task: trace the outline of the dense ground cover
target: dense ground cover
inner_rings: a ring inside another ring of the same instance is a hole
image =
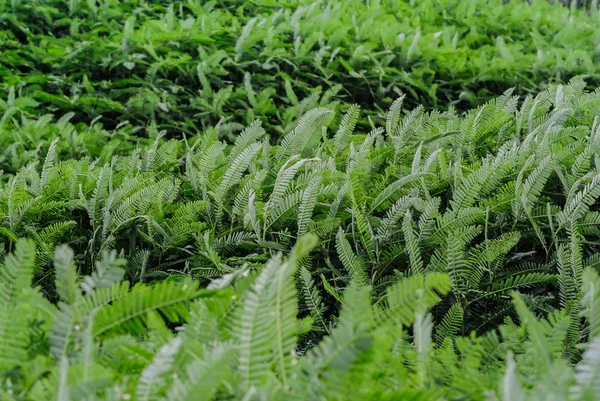
[[[0,398],[8,400],[541,400],[594,400],[600,398],[600,170],[600,90],[595,90],[599,14],[594,3],[586,10],[539,1],[309,2],[187,2],[14,0],[0,4],[0,111],[0,259]],[[568,84],[553,84],[577,74]]]
[[[134,127],[155,120],[160,129],[178,128],[173,134],[207,128],[218,123],[224,133],[235,132],[259,117],[265,125],[283,133],[302,113],[318,105],[336,107],[336,100],[354,103],[375,114],[386,109],[399,94],[407,93],[407,105],[446,108],[452,104],[466,111],[514,86],[522,93],[544,89],[550,81],[565,81],[582,73],[593,85],[598,81],[597,44],[600,38],[599,11],[560,7],[543,0],[525,1],[430,0],[422,1],[352,1],[316,2],[300,0],[282,2],[262,1],[151,1],[13,0],[0,4],[2,98],[6,100],[11,87],[21,99],[14,106],[36,116],[52,110],[57,117],[74,111],[74,121],[88,123],[97,118],[110,129],[129,121]]]

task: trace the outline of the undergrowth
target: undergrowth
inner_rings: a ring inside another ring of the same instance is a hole
[[[295,393],[278,369],[290,369],[288,357],[301,333],[298,353],[314,347],[339,347],[334,334],[385,330],[383,342],[403,338],[422,352],[414,367],[410,359],[400,364],[417,376],[409,381],[420,388],[429,382],[429,351],[433,324],[437,346],[462,340],[462,335],[481,334],[467,341],[501,341],[497,336],[520,319],[526,332],[529,323],[555,337],[560,366],[587,358],[578,344],[588,337],[590,315],[582,321],[591,300],[585,294],[600,260],[597,251],[600,185],[599,161],[600,125],[597,118],[600,92],[585,93],[582,80],[575,80],[568,86],[556,86],[521,102],[509,92],[461,117],[454,111],[426,113],[421,107],[404,114],[400,97],[389,110],[385,125],[363,134],[355,129],[360,107],[352,106],[330,134],[328,127],[336,118],[329,109],[311,109],[277,146],[271,143],[259,121],[248,126],[231,146],[219,141],[215,129],[183,141],[158,137],[152,145],[137,148],[130,157],[114,157],[106,164],[88,158],[60,160],[55,151],[60,139],[54,141],[42,163],[33,162],[4,178],[0,193],[1,231],[7,250],[19,252],[20,237],[30,237],[27,248],[28,280],[38,287],[36,302],[63,304],[67,284],[71,300],[105,287],[119,294],[98,295],[83,304],[84,312],[70,311],[69,319],[89,319],[88,348],[106,331],[149,336],[163,319],[178,322],[186,317],[198,284],[208,288],[234,288],[238,295],[218,308],[234,308],[234,299],[246,299],[241,316],[252,320],[218,330],[231,330],[231,344],[222,346],[246,364],[259,363],[260,379],[239,364],[227,374],[243,374],[246,382],[268,386],[261,389],[250,386],[245,391]],[[399,337],[377,318],[394,302],[407,303],[414,296],[420,300],[394,318],[394,323],[409,326],[416,320],[420,326]],[[272,352],[270,334],[286,344],[273,367],[277,381],[269,380],[271,369],[262,356],[252,359],[253,351]],[[281,268],[277,253],[289,253],[297,242],[310,241],[310,250],[291,257],[290,271]],[[70,331],[64,328],[57,368],[64,374],[69,365]],[[303,318],[303,326],[292,322],[288,332],[261,308],[281,308],[286,320]],[[45,309],[33,308],[31,312],[48,324],[46,334],[52,346],[53,325],[67,323],[38,315]],[[360,358],[340,361],[344,369],[365,364],[360,374],[371,375],[370,364]],[[482,394],[505,368],[502,363],[477,389]],[[373,302],[373,316],[365,306],[347,306],[349,296],[352,302]],[[370,340],[358,348],[379,359]],[[108,308],[96,324],[97,301]],[[250,338],[234,338],[236,330],[249,330]],[[348,322],[344,323],[344,308],[356,308]],[[549,316],[549,323],[535,323],[534,315]],[[122,277],[139,285],[130,292]],[[77,290],[77,276],[89,275],[79,285],[83,292]],[[124,298],[122,307],[116,307],[112,297]],[[368,387],[380,397],[383,387]],[[224,340],[230,337],[220,333],[210,338]],[[513,352],[520,354],[532,348],[516,348]],[[66,242],[72,251],[55,247]],[[6,345],[15,340],[7,331]],[[207,363],[197,354],[196,365]],[[54,278],[67,273],[69,281]],[[439,391],[455,391],[443,385]],[[351,352],[344,346],[336,352]],[[343,380],[336,372],[331,379]]]
[[[600,92],[597,85],[598,5],[590,0],[581,8],[542,1],[271,1],[0,0],[0,400],[257,400],[600,400]]]

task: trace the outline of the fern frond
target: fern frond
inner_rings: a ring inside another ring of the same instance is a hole
[[[321,184],[321,175],[315,175],[310,181],[303,193],[303,197],[299,207],[298,216],[298,238],[305,234],[313,212]]]
[[[507,254],[519,241],[521,237],[519,232],[508,232],[492,240],[487,241],[483,244],[477,246],[470,251],[467,262],[468,268],[471,272],[468,281],[468,287],[473,288],[478,287],[484,272],[489,270],[491,264]]]
[[[321,295],[316,287],[309,271],[303,266],[300,271],[300,276],[303,293],[303,299],[307,309],[308,310],[313,321],[313,328],[319,331],[323,331],[330,335],[330,331],[325,319],[324,314],[326,308],[323,304]]]
[[[234,349],[227,344],[218,344],[210,350],[205,352],[202,359],[196,360],[190,363],[186,368],[183,376],[176,377],[167,391],[167,395],[166,400],[173,401],[197,401],[214,399],[215,393],[221,386],[221,382],[226,378],[231,375],[231,370],[230,365],[234,358]]]
[[[439,198],[433,198],[428,201],[424,208],[419,217],[418,226],[419,231],[418,238],[420,243],[425,243],[430,237],[434,227],[434,219],[438,216],[441,199]]]
[[[483,289],[483,296],[487,298],[504,295],[521,288],[528,288],[536,284],[552,282],[556,280],[556,276],[551,274],[539,273],[529,273],[525,274],[518,274],[507,278],[501,281],[494,282],[492,285]]]
[[[292,352],[295,346],[298,325],[296,321],[297,309],[296,294],[293,277],[297,267],[297,261],[308,253],[316,243],[316,237],[302,237],[287,261],[283,262],[280,254],[271,259],[263,269],[245,296],[243,305],[239,310],[238,318],[235,322],[234,335],[238,343],[239,351],[238,368],[245,386],[262,383],[276,371],[286,382],[289,378],[289,369],[293,359]]]
[[[179,322],[189,314],[186,303],[200,297],[214,293],[210,291],[198,290],[198,283],[191,280],[185,280],[181,283],[166,280],[152,285],[137,284],[129,293],[115,300],[110,304],[100,307],[94,318],[93,332],[94,336],[104,336],[110,333],[126,332],[140,335],[145,331],[148,313],[152,311],[159,311],[164,318],[171,322]]]
[[[526,329],[529,334],[531,345],[535,351],[540,370],[545,371],[551,363],[551,352],[546,335],[546,330],[542,324],[527,307],[521,296],[517,293],[513,292],[512,295],[514,307],[520,319],[522,324]]]
[[[105,251],[102,255],[102,259],[96,263],[96,270],[89,276],[84,277],[80,284],[82,290],[88,294],[93,292],[97,288],[106,288],[111,287],[113,283],[117,282],[123,278],[125,270],[121,267],[125,265],[125,260],[117,258],[116,251],[112,251],[111,253]]]
[[[302,116],[299,120],[296,128],[291,132],[285,135],[275,156],[278,161],[296,155],[302,155],[305,150],[310,147],[313,142],[318,138],[314,133],[320,133],[321,127],[326,126],[331,119],[333,112],[325,108],[317,108],[309,111]]]
[[[41,179],[40,184],[40,188],[44,188],[48,186],[49,173],[50,169],[54,166],[56,157],[56,146],[60,138],[55,138],[51,143],[48,150],[43,166],[40,176]]]
[[[441,300],[440,296],[446,295],[453,285],[450,279],[446,274],[438,273],[429,273],[426,275],[414,275],[399,281],[388,288],[385,297],[381,298],[375,305],[376,316],[379,321],[389,320],[400,324],[404,326],[409,326],[413,321],[415,317],[415,312],[419,307],[421,310],[432,307]]]
[[[399,199],[386,211],[386,215],[381,221],[377,229],[377,236],[383,240],[389,239],[397,228],[397,224],[396,224],[401,217],[405,216],[409,208],[414,205],[417,200],[413,197],[405,196]]]
[[[431,241],[438,243],[442,242],[455,230],[464,227],[472,225],[483,220],[485,216],[485,212],[478,208],[466,208],[453,211],[447,212],[436,219],[436,225],[431,234]]]
[[[242,150],[238,156],[232,161],[225,173],[215,193],[215,198],[220,211],[224,206],[223,204],[224,198],[228,190],[233,186],[238,183],[242,176],[243,171],[247,169],[252,159],[261,149],[261,144],[257,143],[253,143]]]
[[[393,183],[387,186],[384,190],[379,193],[375,199],[371,202],[370,207],[371,212],[375,211],[379,211],[386,208],[389,204],[397,201],[394,198],[396,193],[406,185],[411,183],[415,181],[420,181],[421,177],[429,176],[432,174],[417,172],[401,178]]]
[[[583,313],[589,325],[589,338],[592,339],[600,337],[600,278],[597,272],[588,267],[584,270],[583,277],[583,287],[582,289],[583,295],[581,299],[581,305],[583,308]]]
[[[585,185],[583,189],[573,196],[571,202],[566,205],[560,214],[559,218],[562,223],[569,221],[574,221],[580,219],[589,209],[600,196],[600,174],[596,174],[589,183]]]
[[[300,361],[303,374],[297,386],[309,397],[317,399],[325,396],[330,397],[343,398],[346,388],[345,384],[349,378],[353,366],[360,360],[360,356],[367,352],[372,342],[372,336],[369,331],[373,324],[373,314],[370,302],[370,293],[368,288],[352,283],[344,292],[343,306],[337,325],[332,331],[331,336],[326,337],[315,347],[309,350],[304,358]]]
[[[0,367],[1,371],[7,371],[20,364],[27,359],[28,341],[28,314],[25,303],[25,291],[29,289],[32,282],[35,263],[35,246],[33,241],[21,239],[15,245],[15,251],[6,256],[3,263],[0,267]]]
[[[72,304],[80,293],[77,287],[77,280],[78,278],[76,268],[73,261],[74,253],[69,247],[63,245],[57,248],[55,252],[55,260],[54,264],[56,275],[55,281],[58,295],[62,301],[68,304]]]
[[[446,313],[438,325],[436,326],[435,339],[438,344],[442,344],[447,338],[452,338],[461,331],[463,324],[464,312],[459,303],[454,303]]]
[[[413,273],[420,274],[424,273],[423,263],[420,250],[419,245],[412,226],[413,221],[412,216],[408,210],[404,217],[402,226],[402,230],[406,244],[406,248],[409,256],[411,269]]]
[[[274,224],[279,221],[282,217],[286,216],[289,218],[292,214],[291,212],[297,207],[301,205],[303,200],[305,197],[305,190],[297,190],[289,193],[279,200],[278,203],[273,206],[269,214],[265,213],[265,218],[266,216],[264,231],[265,232]]]
[[[152,401],[160,399],[160,392],[164,387],[167,381],[164,376],[171,370],[177,353],[182,345],[182,337],[177,337],[166,344],[157,352],[152,361],[141,373],[136,389],[136,395],[138,400],[143,401]]]
[[[390,107],[386,117],[386,134],[390,137],[395,136],[397,127],[400,121],[402,110],[402,105],[405,98],[405,95],[398,98],[394,101]]]
[[[292,157],[284,163],[277,174],[273,190],[269,199],[265,207],[267,216],[269,210],[277,206],[282,198],[287,194],[292,181],[296,174],[303,165],[309,162],[317,160],[318,159],[302,159],[298,160],[298,157]],[[294,162],[295,164],[289,165]]]
[[[230,152],[228,156],[229,160],[233,161],[240,155],[242,151],[252,144],[259,140],[266,133],[262,127],[260,120],[255,120],[238,135],[235,142],[233,147]]]
[[[334,156],[346,149],[348,145],[350,137],[353,133],[360,114],[360,105],[352,104],[344,116],[336,133],[333,138]]]
[[[343,265],[348,272],[352,280],[363,284],[368,282],[368,277],[364,263],[359,256],[356,255],[353,251],[350,244],[345,237],[345,235],[342,228],[340,226],[336,238],[336,244],[335,244],[338,255]]]
[[[582,361],[579,362],[575,368],[575,384],[571,387],[570,392],[574,399],[582,400],[589,399],[594,399],[600,392],[600,337],[597,336],[591,340],[583,356]]]
[[[471,272],[468,268],[465,252],[465,246],[482,232],[479,227],[468,227],[454,231],[447,240],[446,265],[445,269],[453,283],[455,290],[460,297],[465,297],[468,289],[469,280]]]
[[[530,210],[537,200],[538,201],[544,187],[556,165],[556,162],[551,155],[550,155],[539,162],[538,166],[532,171],[525,181],[521,193],[516,195],[521,197],[521,202],[525,210]]]

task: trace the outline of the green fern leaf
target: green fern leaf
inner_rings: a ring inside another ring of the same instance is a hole
[[[583,287],[582,289],[583,295],[581,299],[581,304],[583,308],[583,313],[589,325],[590,339],[599,338],[600,334],[600,278],[597,272],[590,268],[586,268],[583,274]]]
[[[152,311],[159,311],[164,318],[171,322],[179,322],[189,314],[186,303],[200,297],[207,296],[215,292],[198,290],[198,283],[191,280],[186,280],[181,283],[166,280],[152,285],[138,284],[127,294],[117,299],[113,300],[111,304],[100,307],[94,318],[93,332],[94,336],[104,336],[111,332],[125,332],[140,335],[145,331],[148,313]]]
[[[339,228],[336,238],[336,244],[335,244],[338,255],[343,265],[348,272],[352,280],[358,283],[364,284],[368,282],[368,278],[365,266],[361,258],[354,253],[349,242],[346,240],[342,227]]]
[[[420,274],[424,273],[423,262],[421,256],[421,252],[419,248],[419,245],[412,226],[412,216],[408,210],[404,217],[402,226],[402,230],[406,244],[406,248],[409,256],[411,269],[414,274]]]
[[[56,286],[58,295],[62,301],[68,304],[72,304],[80,293],[77,284],[77,280],[78,278],[76,268],[73,259],[73,251],[67,246],[64,245],[57,248],[55,252],[55,260],[54,264],[56,275]]]
[[[166,384],[166,379],[164,376],[172,369],[175,357],[181,346],[182,342],[181,337],[177,337],[166,344],[158,351],[149,365],[144,368],[140,375],[136,390],[136,396],[139,401],[154,401],[160,399],[160,392]]]
[[[20,303],[25,301],[24,292],[29,289],[32,283],[35,260],[35,244],[30,240],[21,239],[15,245],[15,251],[4,258],[4,263],[0,267],[0,370],[6,371],[21,364],[27,359],[28,339],[28,317],[26,311]]]
[[[321,184],[321,176],[316,174],[309,182],[306,189],[303,192],[303,197],[299,207],[298,218],[298,237],[300,237],[306,233],[308,225],[314,209]]]
[[[464,312],[462,308],[459,304],[455,303],[450,308],[446,313],[440,322],[436,327],[435,339],[438,344],[442,344],[446,338],[453,338],[457,333],[461,332],[463,324]]]
[[[350,137],[353,133],[360,114],[360,105],[352,104],[344,116],[336,133],[333,139],[334,155],[338,154],[345,150],[349,143]]]

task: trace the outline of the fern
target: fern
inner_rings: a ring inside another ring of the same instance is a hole
[[[299,237],[305,234],[317,200],[317,196],[321,185],[321,177],[316,175],[309,183],[303,194],[304,196],[301,204],[299,208],[298,219],[298,235]]]
[[[310,251],[314,244],[315,237],[302,237],[288,261],[282,262],[281,255],[271,259],[257,278],[246,296],[235,327],[234,332],[239,345],[238,369],[245,385],[249,385],[262,383],[273,373],[271,369],[279,373],[284,381],[288,380],[291,361],[291,353],[294,347],[298,327],[295,318],[297,312],[296,295],[293,283],[293,275],[296,269],[298,259]],[[270,310],[274,312],[273,316],[266,312]]]
[[[38,400],[103,399],[385,400],[400,399],[593,399],[597,391],[597,275],[600,226],[598,169],[600,90],[588,91],[581,76],[564,85],[560,77],[582,74],[596,86],[597,2],[566,8],[557,2],[373,1],[294,2],[278,8],[268,1],[228,2],[175,1],[146,7],[134,1],[104,2],[70,0],[68,13],[57,0],[22,1],[0,2],[2,46],[0,113],[0,256],[4,261],[0,269],[0,399]],[[340,110],[346,110],[333,136],[328,130]]]
[[[345,291],[344,307],[340,316],[339,323],[332,332],[331,336],[324,339],[317,347],[312,349],[301,362],[305,380],[299,384],[306,388],[311,396],[327,395],[337,397],[341,397],[346,390],[345,386],[352,367],[367,350],[370,342],[370,336],[369,329],[372,323],[372,312],[369,306],[369,288],[352,285]],[[310,382],[313,386],[307,386]]]
[[[334,154],[340,153],[347,148],[349,141],[350,137],[354,131],[359,117],[360,109],[360,105],[352,104],[344,116],[336,133],[333,139]]]
[[[102,260],[96,263],[96,269],[90,276],[86,276],[80,284],[82,290],[86,293],[92,293],[97,288],[107,288],[112,286],[116,282],[122,279],[124,275],[124,270],[121,266],[125,265],[123,259],[117,259],[115,250],[112,253],[104,252],[102,256]]]
[[[358,283],[367,283],[367,278],[366,268],[360,257],[355,254],[352,249],[350,244],[346,239],[342,228],[340,228],[336,236],[336,249],[343,265],[348,272],[352,280]]]
[[[372,202],[370,206],[371,211],[379,210],[384,209],[391,203],[396,201],[391,199],[393,199],[395,193],[401,189],[406,185],[410,183],[428,175],[427,173],[414,173],[407,176],[401,178],[395,182],[386,187]]]
[[[418,242],[412,227],[412,217],[409,211],[407,211],[404,217],[402,227],[402,231],[406,242],[406,246],[410,260],[411,270],[416,274],[423,274],[423,264],[420,251]]]
[[[583,313],[588,321],[589,327],[589,335],[590,339],[596,338],[600,333],[600,315],[596,312],[600,306],[600,293],[599,295],[600,287],[600,279],[597,273],[588,267],[583,274],[583,296],[581,299],[581,303],[584,309]]]
[[[598,377],[598,370],[600,363],[600,341],[598,337],[595,337],[591,342],[589,347],[584,354],[581,362],[577,366],[575,370],[575,383],[570,390],[573,397],[577,399],[583,399],[597,395],[600,388],[598,384],[600,381]]]
[[[464,316],[464,312],[459,304],[453,304],[450,308],[446,313],[436,328],[435,339],[438,344],[442,344],[446,338],[452,338],[457,335],[461,331],[463,323]]]
[[[397,322],[405,326],[410,325],[415,317],[414,312],[419,308],[428,308],[433,306],[441,300],[439,296],[447,293],[451,287],[451,283],[447,275],[436,273],[430,273],[425,276],[419,275],[415,275],[400,281],[387,289],[386,296],[377,303],[377,318]]]
[[[218,388],[221,380],[229,375],[229,364],[232,359],[232,350],[222,345],[215,347],[204,355],[203,359],[192,362],[187,367],[183,377],[176,378],[173,383],[167,391],[167,400],[207,400],[211,399]]]
[[[152,363],[145,368],[140,375],[136,390],[136,395],[138,400],[150,401],[160,399],[160,393],[166,384],[163,375],[171,370],[176,354],[179,350],[182,344],[182,340],[179,336],[163,346],[156,354],[153,359]]]
[[[27,357],[28,339],[24,334],[28,332],[28,314],[24,304],[27,300],[26,293],[32,283],[35,258],[35,247],[32,241],[20,240],[15,246],[15,252],[6,256],[0,270],[0,300],[1,304],[0,319],[0,366],[3,371],[7,371],[25,361]]]
[[[224,197],[229,189],[233,186],[238,183],[242,176],[244,170],[246,170],[253,157],[258,153],[261,148],[260,144],[254,142],[254,144],[247,146],[231,163],[224,175],[215,193],[215,199],[219,210],[223,210],[223,205]]]
[[[109,305],[105,305],[96,311],[93,330],[95,336],[104,335],[111,332],[127,331],[133,333],[142,334],[144,330],[148,313],[155,310],[159,311],[168,321],[177,322],[189,314],[185,303],[202,296],[207,296],[204,292],[197,290],[197,284],[192,281],[188,281],[181,284],[169,281],[165,281],[149,286],[137,285],[126,295],[115,300]]]
[[[306,306],[314,323],[313,327],[315,330],[327,332],[329,335],[331,334],[324,316],[325,306],[323,303],[322,298],[311,276],[311,273],[303,266],[300,271],[301,284],[303,291],[303,298]]]
[[[56,249],[55,256],[56,285],[58,295],[63,302],[70,304],[74,302],[80,293],[77,284],[78,278],[76,268],[73,259],[74,255],[72,250],[66,246],[61,246]]]
[[[239,156],[242,151],[252,144],[259,140],[265,133],[265,132],[261,125],[261,121],[255,121],[246,128],[244,130],[237,138],[235,143],[228,156],[230,160],[235,160]]]

